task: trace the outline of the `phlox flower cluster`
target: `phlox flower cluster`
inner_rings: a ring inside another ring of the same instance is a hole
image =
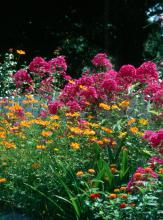
[[[163,129],[160,129],[160,130],[156,132],[149,130],[145,131],[145,133],[143,137],[143,139],[147,140],[151,145],[152,147],[158,149],[160,153],[163,153]]]
[[[92,75],[90,70],[83,73],[81,78],[73,80],[70,80],[61,92],[60,96],[58,98],[57,102],[59,101],[62,106],[68,107],[70,111],[79,111],[84,109],[88,109],[92,104],[97,107],[100,102],[108,103],[107,102],[115,101],[115,100],[121,97],[128,97],[128,90],[131,86],[135,84],[139,84],[139,93],[143,94],[145,99],[153,101],[160,105],[162,101],[162,87],[163,83],[158,81],[158,74],[155,63],[148,61],[143,63],[140,67],[136,68],[132,65],[124,65],[120,68],[118,72],[112,69],[112,65],[109,65],[109,61],[106,54],[98,53],[92,60],[93,66],[99,66],[106,67],[105,71],[101,72],[95,71]]]
[[[104,53],[98,53],[92,60],[92,64],[97,67],[105,67],[106,69],[107,70],[112,69],[112,65],[109,59],[108,59],[106,54]]]
[[[59,56],[57,57],[52,59],[48,61],[41,57],[35,57],[29,65],[27,69],[28,70],[24,69],[19,70],[13,75],[13,79],[16,85],[16,88],[21,92],[26,92],[39,93],[41,96],[50,100],[52,99],[52,95],[54,91],[56,88],[55,84],[59,83],[62,78],[66,80],[70,80],[72,78],[66,73],[67,69],[67,66],[66,61],[64,56]]]

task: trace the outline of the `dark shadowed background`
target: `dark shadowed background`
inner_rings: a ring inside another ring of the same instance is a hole
[[[63,54],[65,55],[72,71],[79,71],[96,52],[105,52],[111,56],[115,62],[117,68],[123,64],[130,63],[134,65],[139,65],[143,60],[143,54],[144,44],[150,31],[150,27],[147,26],[147,18],[145,11],[159,1],[154,0],[98,0],[94,1],[68,0],[55,1],[35,1],[31,2],[27,1],[17,2],[18,1],[6,2],[0,7],[1,12],[0,17],[0,53],[2,53],[10,48],[18,49],[22,49],[26,51],[26,59],[30,61],[34,56],[42,56],[50,58],[56,55]]]

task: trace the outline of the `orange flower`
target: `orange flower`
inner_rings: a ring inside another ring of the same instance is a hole
[[[136,180],[140,180],[142,176],[142,174],[138,172],[139,173],[135,173],[134,176]]]
[[[102,127],[101,129],[106,132],[110,134],[111,133],[112,133],[114,132],[110,129],[105,127]]]
[[[122,194],[121,197],[123,199],[127,199],[129,197],[125,194]]]
[[[160,168],[158,172],[158,174],[163,174],[163,168]]]
[[[145,170],[146,172],[151,173],[152,171],[153,170],[149,167],[146,167]]]
[[[95,171],[94,169],[90,169],[89,168],[88,173],[92,174],[96,172]]]
[[[16,50],[16,53],[20,55],[25,55],[27,53],[23,50]]]
[[[120,186],[120,191],[125,191],[126,189],[125,185],[124,187],[123,185],[121,188]]]
[[[120,103],[119,104],[120,107],[124,107],[124,108],[129,106],[130,102],[126,100],[124,101],[123,101]]]
[[[104,103],[100,103],[99,106],[99,107],[104,109],[105,110],[110,110],[111,109],[110,106]]]
[[[48,137],[52,135],[52,132],[48,131],[42,131],[41,135],[44,137]]]
[[[104,142],[101,140],[97,140],[96,143],[100,145],[102,145]]]
[[[0,132],[0,138],[6,138],[6,133],[4,132]]]
[[[105,143],[109,143],[111,141],[107,138],[103,138],[102,141]]]
[[[8,181],[7,180],[6,178],[0,178],[0,183],[4,183]]]
[[[43,145],[38,145],[37,144],[36,149],[41,150],[43,150],[47,148]]]
[[[128,125],[130,125],[136,122],[136,119],[135,118],[131,118],[128,122]]]
[[[112,173],[116,173],[118,170],[116,168],[112,167],[111,170]]]
[[[130,131],[134,134],[138,133],[139,129],[136,127],[132,127],[131,126]]]
[[[76,150],[80,148],[80,144],[76,142],[73,142],[69,145],[75,150]]]
[[[116,194],[110,194],[108,198],[110,199],[114,199],[118,197],[117,196]]]
[[[78,171],[76,174],[76,176],[80,177],[83,176],[84,172],[83,174],[83,171]]]

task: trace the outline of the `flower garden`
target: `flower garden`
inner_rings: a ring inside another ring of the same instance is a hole
[[[34,58],[31,62],[16,70],[14,61],[8,63],[0,69],[3,74],[3,85],[1,81],[1,90],[8,95],[0,99],[0,203],[1,211],[13,210],[25,214],[33,219],[52,220],[56,219],[87,220],[95,219],[116,220],[153,220],[162,219],[163,213],[161,204],[163,195],[162,189],[163,167],[163,130],[162,126],[163,85],[159,72],[155,63],[148,61],[137,67],[129,64],[123,66],[116,72],[106,54],[100,53],[92,58],[92,67],[84,69],[80,78],[74,80],[67,73],[67,64],[64,56],[60,56],[47,60],[41,57]],[[16,55],[21,57],[26,52],[18,50]],[[10,71],[2,72],[8,64]]]

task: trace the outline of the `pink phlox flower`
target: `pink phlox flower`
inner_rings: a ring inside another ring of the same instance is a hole
[[[24,83],[26,83],[31,84],[32,82],[32,78],[29,76],[27,71],[23,69],[18,70],[13,76],[12,76],[16,84],[16,86],[20,86]]]
[[[32,71],[30,72],[35,73],[39,75],[40,76],[45,76],[43,75],[47,72],[49,72],[49,66],[48,62],[47,62],[41,57],[35,57],[29,65],[29,71]]]
[[[107,70],[112,69],[112,65],[109,59],[108,59],[106,54],[104,53],[98,53],[97,56],[96,54],[92,60],[92,64],[95,66],[99,66],[106,67]]]
[[[72,112],[80,111],[81,109],[80,105],[79,104],[76,100],[71,100],[67,102],[66,105],[66,106],[70,108],[68,109]]]
[[[67,70],[67,66],[65,58],[65,56],[58,56],[58,57],[51,59],[48,63],[50,67],[50,71],[51,73],[55,73],[57,71],[62,71],[66,72]]]
[[[63,104],[59,101],[57,100],[53,102],[50,102],[48,106],[50,114],[56,114],[59,108],[62,107]]]
[[[151,61],[146,61],[148,62],[144,62],[138,69],[137,67],[136,73],[136,77],[137,81],[142,82],[140,83],[145,83],[152,80],[154,81],[158,81],[158,74],[156,64]]]

